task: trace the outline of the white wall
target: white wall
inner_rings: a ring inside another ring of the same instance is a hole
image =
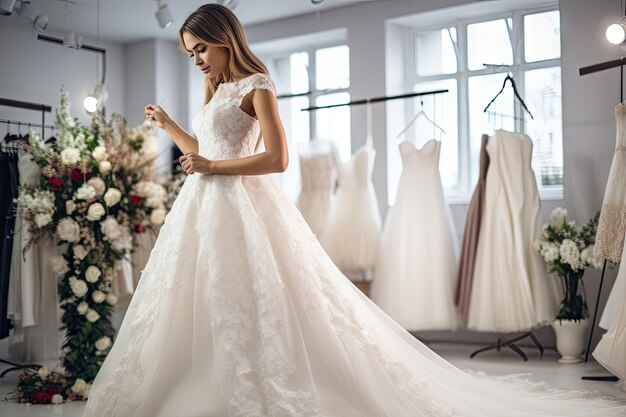
[[[53,106],[53,112],[46,115],[46,124],[53,124],[55,108],[59,106],[61,85],[64,85],[70,96],[72,114],[80,119],[81,123],[89,124],[91,119],[82,106],[83,98],[93,90],[99,79],[96,75],[97,64],[96,60],[100,61],[99,54],[83,50],[79,51],[56,44],[36,40],[37,34],[31,31],[29,26],[15,19],[2,18],[0,29],[0,86],[0,97],[24,101],[47,104]],[[106,107],[107,116],[116,111],[124,115],[125,107],[123,91],[124,87],[123,61],[124,57],[122,46],[101,41],[97,46],[106,49],[107,68],[106,85],[109,97]],[[41,122],[41,113],[31,111],[0,106],[0,118]],[[94,39],[85,38],[83,44],[95,45]],[[47,33],[52,36],[63,37],[59,34]]]
[[[543,202],[543,217],[546,222],[551,211],[555,206],[565,206],[579,223],[588,220],[600,206],[613,153],[615,136],[614,107],[619,99],[619,69],[584,77],[578,77],[578,67],[620,57],[619,49],[605,42],[604,31],[609,20],[619,18],[620,0],[561,0],[562,74],[565,176],[564,181],[564,200]],[[339,28],[347,28],[350,51],[351,84],[350,89],[352,99],[385,95],[394,86],[386,84],[385,57],[397,54],[399,50],[385,50],[385,20],[392,18],[440,8],[472,3],[468,0],[418,1],[388,0],[354,5],[329,11],[246,27],[247,38],[253,43]],[[374,136],[377,155],[373,178],[382,214],[387,213],[386,144],[385,105],[374,105]],[[426,333],[421,336],[431,340],[451,340],[482,343],[494,340],[494,335],[463,331],[452,333]],[[365,106],[352,107],[352,149],[359,147],[365,141]],[[589,308],[593,313],[599,275],[596,271],[587,271],[586,283]],[[452,209],[457,229],[462,232],[467,206],[455,205]],[[536,333],[547,347],[555,345],[551,328],[544,328]],[[614,280],[615,271],[608,271],[601,306]],[[596,331],[595,342],[601,335]],[[485,8],[490,8],[489,2],[485,2]]]

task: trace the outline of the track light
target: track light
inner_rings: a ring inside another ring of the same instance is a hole
[[[93,92],[84,99],[83,104],[86,111],[90,114],[102,109],[106,103],[108,96],[107,92],[103,84],[98,84],[95,88]]]
[[[623,43],[626,39],[626,24],[624,23],[626,16],[621,19],[620,23],[615,23],[610,25],[606,30],[605,34],[608,41],[613,44],[618,45]]]
[[[14,5],[15,5],[15,0],[0,0],[0,15],[6,16],[10,16],[12,14]]]
[[[70,30],[65,33],[65,35],[63,41],[63,45],[67,47],[75,49],[79,49],[82,45],[82,36],[77,34],[75,30]]]
[[[19,9],[17,9],[17,14],[19,17],[32,22],[32,30],[39,32],[43,32],[47,28],[48,24],[48,15],[44,14],[41,14],[40,8],[32,1],[21,0],[20,3]]]
[[[171,12],[167,3],[162,3],[162,1],[158,0],[158,8],[155,14],[158,22],[161,28],[166,28],[172,24],[173,18]]]

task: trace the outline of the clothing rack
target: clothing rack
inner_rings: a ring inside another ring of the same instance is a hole
[[[46,126],[45,119],[46,113],[50,113],[52,109],[50,105],[16,100],[4,98],[0,98],[0,105],[15,108],[37,111],[41,111],[42,121],[39,127],[42,127],[42,138],[45,134],[44,130]],[[12,366],[6,369],[0,374],[0,378],[3,378],[7,373],[24,369],[33,369],[37,370],[42,366],[38,364],[19,364],[0,358],[0,362],[10,365]],[[24,125],[29,123],[20,122]],[[30,125],[34,125],[31,122]]]
[[[420,96],[431,95],[446,93],[450,90],[446,89],[442,89],[440,90],[436,90],[424,92],[417,92],[398,95],[377,97],[357,100],[352,101],[345,103],[328,105],[324,106],[317,106],[301,109],[301,111],[314,111],[322,109],[346,106],[350,106],[375,103],[398,99],[402,99]]]
[[[626,64],[626,60],[623,55],[620,59],[608,61],[579,68],[579,75],[581,76],[618,67],[620,68],[620,102],[624,102],[624,65]],[[598,310],[601,293],[607,265],[607,261],[605,258],[602,270],[596,301],[590,334],[585,355],[585,363],[587,363],[590,351]],[[619,380],[619,378],[615,376],[600,376],[596,377],[592,376],[584,376],[580,379],[595,381],[606,381],[615,382]]]

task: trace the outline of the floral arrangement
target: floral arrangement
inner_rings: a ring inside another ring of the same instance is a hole
[[[18,213],[30,226],[30,239],[24,248],[23,254],[33,245],[52,237],[65,249],[63,254],[52,258],[50,267],[61,276],[58,286],[61,307],[64,311],[62,321],[66,334],[61,361],[67,377],[52,375],[47,381],[70,381],[73,385],[78,381],[93,381],[113,342],[114,331],[109,318],[117,301],[115,295],[110,293],[111,281],[121,265],[120,261],[130,256],[136,234],[142,233],[148,228],[157,229],[164,221],[169,200],[167,188],[152,180],[154,158],[144,151],[145,139],[154,135],[153,126],[149,122],[130,130],[121,116],[114,113],[109,121],[100,114],[95,115],[89,128],[71,117],[68,93],[61,89],[61,107],[57,110],[55,122],[58,132],[56,147],[47,147],[32,129],[26,147],[42,170],[40,184],[36,187],[22,187],[16,200]],[[38,394],[51,386],[41,376],[25,373],[13,398],[18,401],[33,401],[32,387],[39,387]],[[61,383],[57,394],[69,399],[68,388]]]
[[[92,385],[80,378],[70,380],[62,373],[55,371],[50,371],[47,367],[43,366],[37,370],[27,369],[20,374],[17,388],[10,393],[17,402],[36,404],[61,404],[67,401],[80,400],[87,400]]]
[[[602,268],[602,260],[594,255],[594,245],[599,216],[599,212],[584,225],[577,227],[574,220],[568,220],[568,214],[566,209],[558,207],[551,214],[551,223],[544,225],[542,235],[535,243],[535,247],[550,268],[549,273],[558,275],[564,291],[564,298],[561,303],[561,307],[556,319],[561,320],[571,320],[578,321],[588,317],[587,305],[582,294],[579,294],[579,284],[584,289],[582,278],[586,267]]]

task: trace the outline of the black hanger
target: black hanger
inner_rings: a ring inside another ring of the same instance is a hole
[[[523,100],[519,94],[516,86],[515,81],[509,74],[507,74],[500,90],[495,96],[488,104],[485,108],[483,112],[486,113],[490,107],[497,98],[503,91],[506,85],[507,81],[510,81],[515,96],[520,102],[524,109],[530,116],[534,121],[534,117],[527,107]]]

